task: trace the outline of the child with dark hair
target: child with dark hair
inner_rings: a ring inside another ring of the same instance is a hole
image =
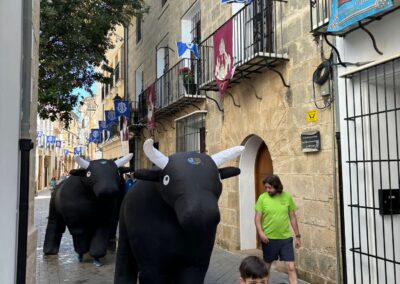
[[[264,261],[256,256],[249,256],[244,258],[241,263],[239,268],[240,274],[240,284],[266,284],[268,280],[268,270]]]

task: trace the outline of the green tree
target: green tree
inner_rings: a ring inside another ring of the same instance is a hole
[[[96,80],[107,84],[107,78],[103,77],[101,73],[94,70],[106,61],[102,68],[108,71],[113,71],[107,65],[105,54],[107,50],[113,47],[110,35],[114,33],[116,25],[121,24],[125,26],[129,25],[132,17],[146,12],[147,8],[143,0],[41,0],[39,75],[39,88],[38,111],[41,118],[54,120],[59,119],[68,127],[71,120],[71,112],[78,101],[80,95],[72,94],[72,89],[81,88],[92,94],[90,88]]]

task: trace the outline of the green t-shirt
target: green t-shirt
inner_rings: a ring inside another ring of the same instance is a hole
[[[261,222],[262,228],[267,238],[272,239],[286,239],[291,237],[291,232],[289,226],[289,212],[295,210],[296,206],[290,194],[286,192],[283,192],[272,197],[266,192],[261,194],[258,200],[257,200],[255,208],[257,212],[262,212],[262,218]]]

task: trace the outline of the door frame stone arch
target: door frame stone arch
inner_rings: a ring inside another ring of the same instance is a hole
[[[240,215],[239,219],[240,231],[240,250],[255,249],[257,246],[257,242],[256,229],[254,224],[255,200],[255,180],[254,176],[255,170],[255,163],[258,151],[260,147],[264,143],[263,139],[256,135],[250,135],[244,139],[242,145],[244,145],[245,149],[241,155],[239,166],[241,170],[241,174],[239,176],[239,209]]]

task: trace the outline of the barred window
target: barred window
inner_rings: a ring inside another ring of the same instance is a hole
[[[176,123],[176,151],[179,152],[193,151],[203,153],[205,152],[205,112],[198,112],[191,115],[177,120]]]
[[[400,270],[400,247],[397,242],[400,236],[400,174],[400,57],[345,75],[345,97],[341,98],[344,108],[344,123],[342,148],[343,166],[343,183],[344,201],[343,208],[346,219],[346,232],[349,236],[346,245],[351,252],[348,256],[348,260],[357,269],[354,273],[354,283],[395,283],[400,281],[400,275],[395,272]]]

